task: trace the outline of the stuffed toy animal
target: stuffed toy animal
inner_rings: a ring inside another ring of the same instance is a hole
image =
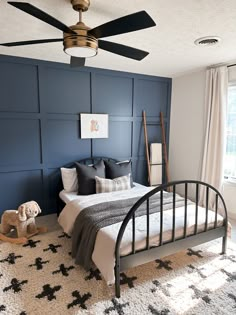
[[[0,232],[0,239],[5,241],[9,241],[15,243],[22,243],[26,242],[28,238],[40,232],[46,232],[46,228],[37,228],[35,222],[35,217],[42,211],[36,201],[29,201],[19,206],[18,210],[6,210],[3,214],[1,220],[1,229],[2,235]],[[13,239],[6,236],[3,234],[7,234],[13,229],[11,228],[16,228],[18,238]]]

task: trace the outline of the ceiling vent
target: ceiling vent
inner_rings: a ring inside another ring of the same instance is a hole
[[[210,46],[217,45],[220,41],[221,39],[219,37],[215,36],[206,36],[208,37],[203,37],[195,40],[194,43],[198,46]]]

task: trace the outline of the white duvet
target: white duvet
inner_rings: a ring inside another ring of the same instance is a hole
[[[130,190],[113,192],[111,193],[104,193],[85,196],[80,196],[73,194],[70,196],[67,195],[67,202],[58,219],[59,224],[61,225],[65,233],[72,235],[74,222],[78,214],[84,209],[95,204],[108,201],[120,200],[125,198],[140,197],[146,193],[153,189],[153,187],[148,187],[137,184],[135,184],[136,186]],[[116,238],[121,224],[121,222],[103,228],[98,232],[92,256],[93,261],[100,271],[108,284],[114,283],[114,272],[115,260],[114,255]],[[146,247],[146,216],[136,217],[136,250]],[[160,222],[159,213],[150,214],[150,244],[151,246],[159,244],[159,234]],[[163,214],[163,241],[171,240],[172,234],[172,210],[166,210]],[[127,226],[122,240],[120,254],[125,255],[131,252],[132,228],[132,221]],[[176,237],[183,235],[184,213],[184,207],[176,208]],[[187,227],[188,225],[187,233],[190,234],[194,232],[195,218],[195,204],[191,205],[188,205],[187,214]],[[198,231],[203,230],[204,226],[206,211],[204,208],[198,207]],[[213,226],[215,218],[215,213],[209,210],[208,215],[208,227]],[[219,214],[217,220],[219,225],[221,225],[223,219]],[[63,192],[61,198],[65,201],[65,197]]]

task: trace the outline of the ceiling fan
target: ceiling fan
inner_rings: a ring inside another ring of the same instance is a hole
[[[57,42],[63,41],[64,49],[65,53],[71,56],[71,66],[85,66],[85,58],[97,55],[98,48],[129,58],[137,60],[141,60],[146,57],[149,53],[145,51],[117,43],[101,40],[100,38],[131,32],[151,27],[156,25],[150,16],[144,11],[140,11],[111,21],[91,29],[82,22],[82,12],[87,11],[90,5],[90,0],[71,0],[73,9],[79,12],[79,22],[75,25],[69,27],[43,11],[28,3],[22,2],[7,2],[11,5],[37,18],[62,31],[63,31],[63,38],[33,40],[0,44],[0,45],[9,47],[16,46],[37,44]]]

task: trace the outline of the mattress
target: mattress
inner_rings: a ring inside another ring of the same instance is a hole
[[[67,192],[64,190],[62,190],[59,194],[59,196],[64,202],[66,204],[73,200],[78,199],[78,195],[77,192]]]
[[[121,191],[109,193],[96,194],[87,196],[83,196],[71,197],[75,198],[66,204],[60,215],[58,220],[64,231],[66,233],[70,235],[73,233],[73,227],[75,220],[80,212],[84,209],[97,203],[116,200],[120,200],[125,198],[140,197],[154,188],[135,184],[135,188],[125,191]],[[116,239],[122,222],[120,222],[100,229],[96,238],[92,259],[108,284],[114,283],[114,272],[115,260],[114,256]],[[136,217],[136,244],[136,250],[145,248],[146,244],[146,216]],[[155,213],[150,215],[150,246],[157,246],[159,243],[160,213]],[[163,242],[171,240],[172,234],[172,226],[173,210],[167,210],[163,212]],[[132,242],[132,223],[130,221],[126,228],[121,244],[120,252],[122,256],[131,253]],[[195,204],[191,204],[187,206],[187,235],[193,234],[195,226]],[[176,208],[176,215],[175,219],[176,223],[176,228],[175,233],[176,237],[180,237],[183,235],[184,217],[184,207]],[[205,227],[206,209],[198,206],[198,232],[203,231]],[[215,212],[210,210],[208,212],[208,228],[213,227],[215,220]],[[223,224],[223,219],[218,213],[217,220],[218,227]]]

